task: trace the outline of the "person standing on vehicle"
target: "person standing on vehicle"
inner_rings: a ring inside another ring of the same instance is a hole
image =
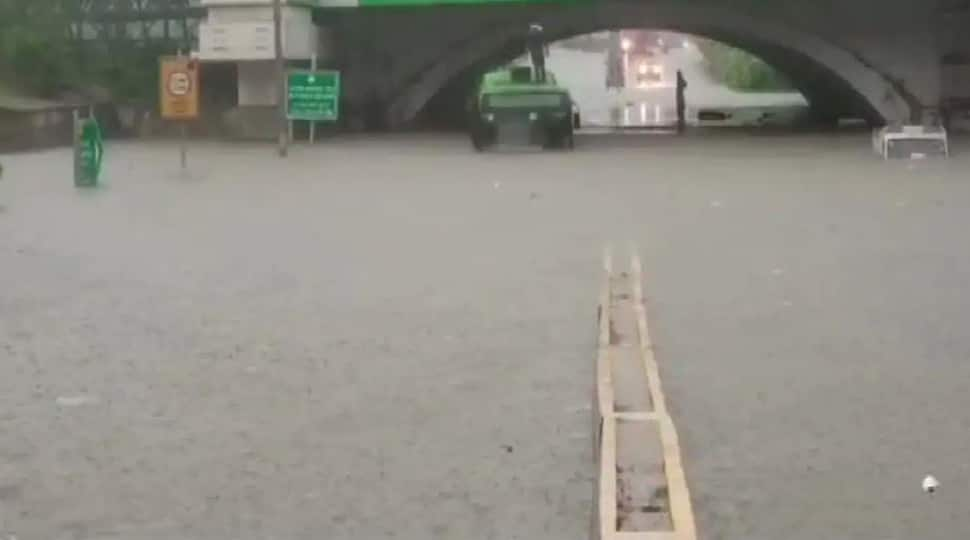
[[[684,132],[686,125],[686,106],[685,91],[688,86],[686,79],[685,79],[681,70],[677,70],[676,79],[676,99],[677,121],[677,126],[678,132]]]
[[[544,38],[544,29],[540,24],[534,23],[530,25],[526,41],[526,47],[531,59],[533,66],[535,79],[539,82],[546,82],[545,58],[547,50]]]

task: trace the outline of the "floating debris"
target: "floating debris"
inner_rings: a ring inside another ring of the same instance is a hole
[[[96,404],[100,402],[99,398],[97,396],[87,395],[77,395],[73,396],[58,396],[55,401],[58,406],[63,407],[78,407]]]
[[[929,494],[935,493],[938,489],[940,485],[939,481],[935,477],[931,475],[927,475],[924,479],[922,483],[922,487],[923,491]]]

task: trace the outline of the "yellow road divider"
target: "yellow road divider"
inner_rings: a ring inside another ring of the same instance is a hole
[[[599,313],[599,336],[594,403],[594,447],[598,471],[593,533],[594,540],[696,540],[696,528],[676,428],[668,412],[652,343],[648,329],[642,282],[642,265],[636,250],[632,251],[628,270],[616,270],[611,252],[608,248],[604,254],[605,278],[600,296]]]

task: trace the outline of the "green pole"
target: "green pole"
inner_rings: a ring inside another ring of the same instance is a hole
[[[97,186],[102,166],[104,150],[102,133],[95,117],[93,115],[79,121],[80,126],[76,131],[78,135],[75,146],[75,186],[80,187],[93,187]]]

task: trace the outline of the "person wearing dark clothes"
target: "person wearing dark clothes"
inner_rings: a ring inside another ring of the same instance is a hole
[[[677,79],[676,84],[676,99],[677,121],[677,128],[679,132],[684,132],[686,125],[686,108],[685,91],[688,86],[687,82],[683,75],[682,71],[678,70],[676,75]]]
[[[546,46],[544,38],[544,30],[542,26],[538,24],[531,24],[527,35],[526,46],[529,55],[533,66],[535,79],[540,82],[546,82],[545,58],[546,54]]]

